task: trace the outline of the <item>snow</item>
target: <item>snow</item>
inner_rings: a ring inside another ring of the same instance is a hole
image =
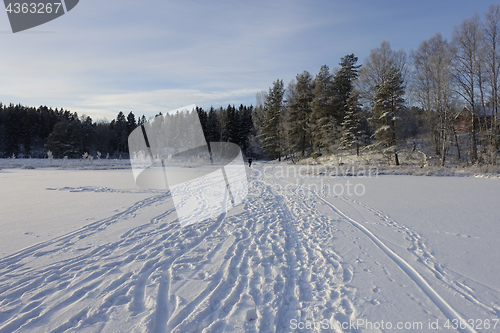
[[[328,174],[282,172],[289,164],[254,162],[248,171],[248,198],[234,208],[206,222],[180,227],[170,192],[159,189],[138,189],[131,170],[65,170],[50,168],[0,170],[0,332],[292,332],[487,332],[500,330],[500,245],[498,241],[500,230],[499,180],[473,177],[423,177],[409,176],[333,177]],[[186,170],[197,173],[197,168],[171,167],[181,180]],[[454,321],[463,321],[462,328],[453,329]]]

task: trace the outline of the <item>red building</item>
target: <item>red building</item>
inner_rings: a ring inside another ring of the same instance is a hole
[[[469,132],[472,128],[472,114],[468,107],[464,107],[455,117],[457,132],[461,133],[465,133]],[[485,108],[477,106],[475,110],[475,124],[478,125],[480,121],[484,120],[488,122],[491,121],[493,110],[488,104]]]

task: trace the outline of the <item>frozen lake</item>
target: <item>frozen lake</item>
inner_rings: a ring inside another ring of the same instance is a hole
[[[249,193],[245,201],[228,212],[205,222],[183,227],[179,225],[172,200],[167,191],[159,189],[140,189],[135,184],[131,170],[0,169],[0,332],[167,332],[277,331],[374,332],[435,332],[437,324],[440,331],[486,332],[499,330],[500,306],[500,223],[500,181],[492,179],[441,177],[384,176],[367,178],[307,177],[280,173],[279,165],[255,163],[248,169]],[[198,170],[190,168],[173,168],[180,180],[191,178]]]

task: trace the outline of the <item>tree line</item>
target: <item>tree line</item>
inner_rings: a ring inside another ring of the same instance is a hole
[[[101,121],[94,122],[91,117],[78,115],[77,113],[62,109],[54,109],[43,106],[37,108],[11,104],[7,106],[0,103],[0,158],[21,157],[27,157],[40,158],[47,157],[47,153],[56,158],[81,158],[84,154],[101,157],[124,158],[128,157],[128,135],[138,126],[148,121],[144,115],[138,118],[131,112],[127,115],[121,112],[111,122]],[[192,111],[197,113],[207,141],[212,142],[223,141],[237,143],[246,155],[251,155],[250,141],[253,131],[252,113],[253,107],[229,105],[225,108],[211,108],[206,111],[199,107]]]
[[[11,104],[7,106],[0,103],[0,157],[4,158],[11,157],[32,157],[37,158],[46,157],[49,150],[54,157],[61,158],[65,156],[69,158],[79,158],[85,153],[90,154],[116,157],[122,154],[126,154],[128,150],[127,143],[128,134],[137,126],[138,122],[131,111],[126,117],[121,111],[116,118],[110,122],[100,121],[95,123],[90,116],[79,116],[77,113],[62,109],[53,109],[46,106],[41,106],[37,108]],[[145,120],[144,115],[139,122]]]
[[[371,149],[380,149],[393,156],[394,164],[399,165],[398,149],[405,140],[418,137],[427,140],[443,166],[452,148],[457,154],[459,160],[472,163],[487,163],[496,164],[500,141],[500,132],[498,119],[500,63],[500,5],[491,4],[482,21],[477,14],[454,28],[452,41],[448,42],[439,33],[421,43],[418,49],[407,54],[404,50],[394,51],[386,41],[372,51],[362,66],[357,64],[358,59],[352,54],[344,56],[339,63],[340,67],[332,71],[325,64],[314,78],[308,71],[301,72],[285,87],[281,79],[276,80],[268,91],[258,94],[254,115],[256,139],[265,154],[271,158],[318,155],[352,149],[359,155],[360,147]],[[457,132],[457,119],[461,114],[469,123],[466,135]]]
[[[398,153],[406,140],[419,138],[422,142],[426,142],[444,166],[452,150],[461,162],[496,164],[500,141],[498,110],[500,99],[500,4],[491,4],[482,21],[477,14],[455,27],[450,43],[438,33],[421,43],[417,49],[407,53],[403,50],[394,51],[386,40],[373,50],[361,66],[353,53],[340,58],[339,67],[332,70],[325,64],[315,76],[306,71],[300,73],[285,87],[283,80],[277,79],[267,91],[256,95],[256,106],[231,106],[207,109],[196,108],[207,142],[227,141],[238,144],[245,155],[260,158],[280,159],[289,157],[296,158],[350,150],[359,155],[362,149],[379,149],[391,157],[395,165],[399,164]],[[43,157],[50,151],[56,157],[80,158],[84,153],[118,157],[128,157],[128,136],[136,127],[148,121],[144,116],[137,119],[131,111],[127,116],[122,112],[111,122],[101,121],[95,122],[89,117],[62,109],[0,104],[0,157],[22,156]],[[457,123],[459,116],[467,121],[466,132],[460,132]]]

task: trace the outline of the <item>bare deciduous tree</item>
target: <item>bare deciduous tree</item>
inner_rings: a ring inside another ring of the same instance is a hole
[[[422,42],[417,51],[412,53],[412,57],[415,70],[415,76],[413,82],[413,88],[416,100],[427,114],[428,125],[431,132],[432,141],[437,155],[441,155],[441,165],[444,166],[447,152],[450,133],[453,133],[453,115],[451,111],[451,104],[453,96],[452,91],[452,64],[454,55],[454,51],[447,41],[438,33],[427,41]],[[458,143],[456,148],[459,150]]]
[[[491,158],[493,164],[496,164],[497,154],[500,141],[498,127],[498,108],[500,101],[499,91],[500,89],[500,4],[491,4],[485,16],[485,22],[483,31],[484,39],[484,57],[489,85],[490,85],[490,103],[492,110],[492,119],[489,134],[492,155]]]
[[[457,49],[456,56],[456,62],[454,75],[457,85],[457,91],[465,100],[469,106],[472,114],[471,121],[471,161],[474,163],[478,161],[477,140],[476,122],[477,108],[477,94],[478,84],[477,80],[478,66],[480,60],[479,55],[482,38],[479,16],[476,13],[472,18],[464,20],[460,25],[455,27],[453,31],[453,42]]]
[[[395,51],[392,50],[389,42],[383,41],[379,47],[372,50],[369,56],[365,61],[359,71],[359,77],[357,81],[357,87],[360,92],[360,96],[364,104],[367,105],[373,104],[376,90],[375,86],[382,82],[388,70],[393,67],[402,74],[403,78],[406,83],[409,79],[409,72],[407,66],[407,59],[406,54],[403,50]]]

